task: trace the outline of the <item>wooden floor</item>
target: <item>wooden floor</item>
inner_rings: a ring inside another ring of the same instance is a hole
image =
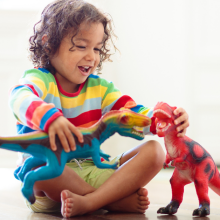
[[[160,208],[168,204],[171,198],[171,191],[170,187],[169,180],[172,174],[172,170],[170,169],[168,170],[162,170],[153,180],[153,181],[146,186],[149,192],[149,196],[151,204],[148,210],[143,214],[110,213],[103,210],[98,211],[90,215],[85,215],[85,216],[69,218],[69,219],[92,220],[102,220],[106,219],[111,220],[157,220],[190,220],[188,219],[197,220],[220,220],[220,197],[210,190],[209,194],[211,201],[211,214],[207,217],[199,218],[201,217],[192,217],[192,213],[194,209],[198,207],[198,201],[193,183],[185,187],[184,200],[179,209],[177,214],[172,216],[166,215],[159,215],[155,212]],[[8,169],[0,168],[0,174],[1,178],[0,187],[0,219],[9,220],[47,220],[51,219],[55,220],[64,219],[60,214],[49,214],[33,213],[27,209],[24,203],[22,196],[20,192],[20,182],[14,179],[13,174],[13,169]]]

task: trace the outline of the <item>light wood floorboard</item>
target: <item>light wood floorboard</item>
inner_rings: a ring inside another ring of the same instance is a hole
[[[179,209],[176,215],[171,216],[167,215],[158,215],[157,212],[158,209],[166,205],[170,202],[171,196],[171,190],[169,180],[172,174],[172,169],[167,170],[162,170],[146,187],[149,192],[149,196],[151,204],[148,210],[143,214],[112,213],[101,210],[89,215],[81,216],[68,219],[93,220],[102,220],[106,219],[111,220],[137,220],[190,220],[188,219],[197,220],[220,220],[220,197],[211,190],[209,190],[209,194],[211,202],[211,215],[202,218],[198,217],[193,217],[192,214],[193,210],[198,207],[198,201],[194,186],[194,184],[190,184],[185,187],[184,200]],[[22,196],[20,192],[20,182],[14,179],[13,174],[13,169],[8,169],[0,168],[1,183],[0,184],[0,219],[9,220],[55,220],[64,219],[60,213],[48,214],[37,213],[33,213],[27,208],[25,204]]]

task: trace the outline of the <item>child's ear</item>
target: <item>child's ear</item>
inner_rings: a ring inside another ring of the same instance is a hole
[[[46,34],[45,33],[42,37],[42,45],[43,45],[47,42],[48,38]]]

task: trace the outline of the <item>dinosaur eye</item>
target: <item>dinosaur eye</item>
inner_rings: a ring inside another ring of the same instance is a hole
[[[120,121],[122,121],[120,122],[124,124],[128,121],[128,117],[125,115],[122,116]]]
[[[132,122],[132,118],[126,115],[124,115],[120,118],[122,119],[120,120],[122,124],[125,124],[130,125]]]

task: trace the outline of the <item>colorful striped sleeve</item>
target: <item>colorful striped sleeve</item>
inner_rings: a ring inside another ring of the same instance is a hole
[[[102,89],[103,93],[102,98],[102,107],[101,105],[102,111],[102,115],[103,115],[109,111],[114,110],[118,110],[122,108],[126,108],[138,113],[148,116],[150,118],[152,118],[153,114],[153,108],[144,107],[143,105],[138,105],[130,96],[126,95],[122,95],[120,91],[115,87],[113,83],[103,79],[99,79],[101,80]],[[143,131],[145,135],[151,135],[155,134],[155,127],[153,122],[151,126],[145,127]]]
[[[105,91],[102,96],[102,106],[101,104],[102,111],[102,115],[103,115],[111,110],[118,110],[123,107],[126,108],[131,108],[136,106],[136,104],[135,102],[130,96],[126,95],[122,95],[120,91],[115,87],[113,83],[102,79],[101,86],[106,89],[103,90]]]
[[[150,118],[151,118],[152,121],[151,126],[148,126],[143,129],[143,133],[146,135],[152,135],[156,134],[156,129],[153,116],[153,108],[144,107],[143,105],[136,105],[135,107],[131,108],[131,110],[137,113],[139,113],[145,115]]]
[[[9,103],[10,107],[19,123],[29,127],[33,130],[42,130],[47,132],[50,124],[58,117],[63,114],[57,109],[53,103],[47,103],[43,100],[47,95],[50,79],[47,75],[49,74],[37,69],[33,69],[25,72],[24,76],[21,79],[19,85],[13,87],[10,92]]]

